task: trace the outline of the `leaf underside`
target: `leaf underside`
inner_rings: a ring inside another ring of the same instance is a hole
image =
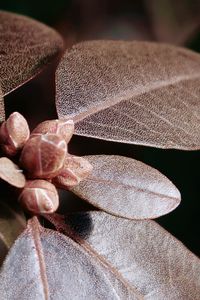
[[[62,49],[62,40],[58,33],[57,33],[52,29],[43,24],[24,16],[2,11],[0,11],[0,82],[2,86],[2,90],[4,95],[9,93],[39,73],[45,65],[51,61]]]
[[[65,223],[59,218],[52,215],[51,220],[57,228],[75,240],[87,251],[98,260],[107,265],[108,269],[115,269],[119,276],[129,285],[138,292],[137,297],[140,293],[139,299],[165,300],[180,299],[191,299],[198,300],[200,292],[200,260],[194,255],[182,244],[155,222],[146,220],[140,221],[127,220],[122,218],[115,217],[103,212],[92,212],[77,213],[65,216]]]
[[[18,239],[9,254],[4,264],[0,274],[0,295],[1,299],[28,299],[41,300],[54,299],[58,300],[67,299],[119,299],[117,288],[115,289],[112,284],[112,276],[106,275],[110,272],[105,269],[103,272],[103,267],[76,243],[63,235],[51,230],[47,230],[41,227],[35,219],[29,222],[28,227]],[[12,276],[17,271],[17,276]],[[134,297],[126,299],[138,299]],[[124,295],[121,299],[125,299]]]
[[[139,161],[121,156],[113,155],[95,155],[91,156],[84,156],[90,162],[93,167],[91,175],[70,190],[75,194],[97,207],[114,215],[131,219],[140,219],[155,218],[168,213],[174,209],[179,205],[181,197],[179,192],[175,186],[163,175],[158,171],[147,165]]]
[[[189,50],[168,45],[145,42],[111,41],[91,41],[78,44],[66,51],[60,63],[56,73],[56,105],[59,118],[72,118],[76,123],[76,134],[91,137],[119,142],[151,146],[161,148],[170,148],[192,150],[200,148],[200,61],[200,55]]]

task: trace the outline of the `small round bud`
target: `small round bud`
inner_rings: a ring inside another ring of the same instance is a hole
[[[18,151],[22,149],[28,139],[29,139],[30,133],[29,127],[27,122],[23,116],[19,113],[17,112],[13,112],[5,122],[3,122],[0,128],[0,143],[2,144],[2,148],[5,153],[10,156],[15,156]]]
[[[64,167],[63,168],[59,175],[54,178],[53,179],[53,183],[59,187],[62,188],[67,188],[72,187],[77,185],[83,180],[87,178],[88,176],[92,171],[92,165],[85,159],[81,157],[73,156],[68,155],[65,159]]]
[[[30,180],[32,181],[27,181],[27,182],[19,197],[19,201],[20,203],[25,209],[33,214],[54,213],[57,209],[59,204],[59,200],[58,193],[54,185],[47,181],[43,180]]]
[[[33,131],[31,135],[32,136],[34,136],[36,134],[47,134],[51,133],[60,135],[66,142],[67,143],[69,142],[74,132],[74,124],[73,120],[62,120],[56,119],[58,120],[51,120],[45,121],[39,124]]]
[[[20,162],[23,168],[27,171],[30,178],[52,178],[59,174],[63,166],[67,151],[67,146],[65,141],[59,136],[55,134],[48,134],[46,135],[38,135],[28,140],[23,149],[20,158]]]

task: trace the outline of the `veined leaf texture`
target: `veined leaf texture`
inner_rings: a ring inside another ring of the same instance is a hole
[[[170,148],[192,150],[200,148],[200,55],[189,50],[169,45],[148,42],[110,41],[91,41],[78,44],[67,50],[60,63],[56,73],[57,111],[60,118],[72,118],[76,123],[76,134],[91,137],[120,142],[164,148]]]
[[[111,268],[114,268],[123,279],[133,288],[135,288],[140,295],[140,299],[162,300],[189,299],[198,300],[200,291],[200,260],[193,254],[180,242],[155,222],[150,220],[141,220],[139,221],[129,220],[112,216],[104,212],[93,212],[78,213],[65,216],[65,224],[60,221],[53,223],[61,230],[78,242],[85,250]]]
[[[4,95],[9,93],[16,88],[32,78],[40,72],[44,66],[52,60],[61,51],[63,43],[61,37],[54,30],[43,24],[27,17],[8,12],[0,11],[0,81]]]
[[[168,213],[174,209],[179,205],[181,197],[179,192],[175,186],[163,175],[158,171],[147,165],[139,161],[121,156],[113,155],[95,155],[91,156],[84,156],[90,162],[93,167],[93,172],[83,181],[78,185],[71,189],[72,192],[84,199],[93,205],[112,214],[123,217],[133,219],[143,219],[154,218]]]
[[[53,299],[59,300],[70,299],[76,300],[83,299],[113,299],[120,299],[116,291],[119,287],[114,288],[111,281],[113,274],[107,276],[109,270],[103,270],[103,267],[82,248],[68,237],[51,230],[47,230],[41,227],[36,219],[29,222],[28,227],[18,239],[4,262],[0,275],[0,299],[44,300]],[[12,276],[17,271],[17,276]],[[139,299],[134,297],[127,299]]]

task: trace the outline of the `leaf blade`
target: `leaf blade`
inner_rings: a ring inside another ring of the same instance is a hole
[[[101,269],[83,250],[83,249],[68,238],[54,231],[41,228],[36,220],[32,220],[24,233],[19,237],[4,264],[0,276],[1,281],[0,292],[2,299],[23,299],[48,299],[48,297],[55,299],[106,299],[107,296],[110,299],[118,299],[117,295],[110,282]],[[40,257],[43,256],[45,270],[43,270],[38,262],[38,251],[37,247],[39,247]],[[48,291],[44,293],[44,284],[40,277],[45,275],[47,281],[46,283]],[[13,279],[13,273],[16,269],[18,265],[18,276]],[[35,238],[39,240],[35,244]],[[35,227],[39,227],[37,231]]]
[[[200,145],[199,125],[200,111],[199,102],[200,56],[191,51],[173,46],[143,42],[99,41],[79,43],[64,54],[56,73],[56,89],[57,97],[56,101],[57,111],[60,118],[66,117],[73,118],[76,123],[75,128],[76,134],[91,137],[120,142],[165,148],[172,148],[190,150],[199,149]]]
[[[163,175],[156,170],[139,161],[121,156],[109,155],[95,155],[91,156],[84,156],[90,162],[93,167],[93,172],[89,177],[70,190],[71,191],[91,204],[112,214],[123,217],[133,219],[138,219],[155,218],[167,213],[176,208],[180,202],[180,193],[172,183]]]
[[[0,80],[2,87],[3,94],[6,95],[38,74],[43,68],[47,64],[62,50],[62,40],[58,33],[41,23],[27,17],[8,12],[0,11],[0,54],[1,58],[0,69]]]
[[[174,299],[198,299],[199,295],[200,287],[199,273],[200,269],[200,260],[182,244],[155,222],[147,220],[139,221],[128,220],[109,215],[103,212],[93,212],[78,213],[66,216],[64,225],[58,222],[58,226],[67,234],[71,234],[72,238],[82,239],[82,244],[86,243],[97,253],[117,270],[128,283],[137,288],[138,292],[142,294],[144,299],[165,299],[169,300]],[[89,218],[92,225],[87,232],[87,227],[82,227],[86,218]]]

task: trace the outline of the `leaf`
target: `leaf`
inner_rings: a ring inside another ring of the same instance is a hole
[[[9,183],[9,184],[18,188],[22,188],[25,186],[26,180],[25,176],[24,175],[17,165],[15,164],[9,159],[5,157],[1,157],[3,158],[0,158],[0,178],[5,181]]]
[[[97,207],[112,214],[122,217],[133,219],[140,219],[155,218],[168,213],[177,207],[180,202],[180,194],[176,187],[163,175],[158,171],[139,161],[121,156],[108,155],[96,155],[92,156],[84,156],[90,162],[93,167],[93,172],[89,177],[73,188],[70,191]]]
[[[7,197],[1,195],[0,206],[0,265],[1,265],[8,251],[20,233],[24,230],[26,223],[25,218],[22,211],[19,206],[16,202],[12,201]]]
[[[5,119],[5,114],[4,103],[3,94],[1,89],[1,85],[0,88],[0,123],[4,121]]]
[[[102,269],[80,246],[70,239],[54,231],[45,229],[39,226],[37,219],[33,218],[29,223],[28,227],[18,239],[9,254],[2,268],[0,276],[0,299],[28,299],[41,300],[54,299],[58,300],[67,299],[119,299],[110,281],[106,276]],[[17,276],[13,276],[17,272]]]
[[[56,91],[57,95],[56,104],[59,118],[68,118],[75,120],[75,134],[119,142],[164,148],[170,148],[192,150],[200,148],[200,88],[200,55],[188,50],[172,46],[146,42],[110,41],[91,41],[75,45],[71,50],[67,50],[60,63],[56,73]]]
[[[55,216],[51,215],[51,219],[56,227],[64,232],[78,242],[85,249],[107,265],[107,268],[115,269],[127,283],[137,290],[141,295],[141,299],[163,300],[188,299],[198,300],[200,292],[200,260],[194,255],[181,243],[156,223],[148,220],[138,221],[128,220],[109,215],[103,212],[87,212],[68,215],[66,215],[65,220],[66,224],[62,224],[61,218],[56,223]],[[89,222],[91,226],[87,226]]]
[[[45,25],[38,22],[27,17],[7,12],[0,11],[0,81],[4,95],[9,93],[32,78],[40,72],[44,66],[52,60],[59,52],[62,48],[62,40],[58,33]]]

